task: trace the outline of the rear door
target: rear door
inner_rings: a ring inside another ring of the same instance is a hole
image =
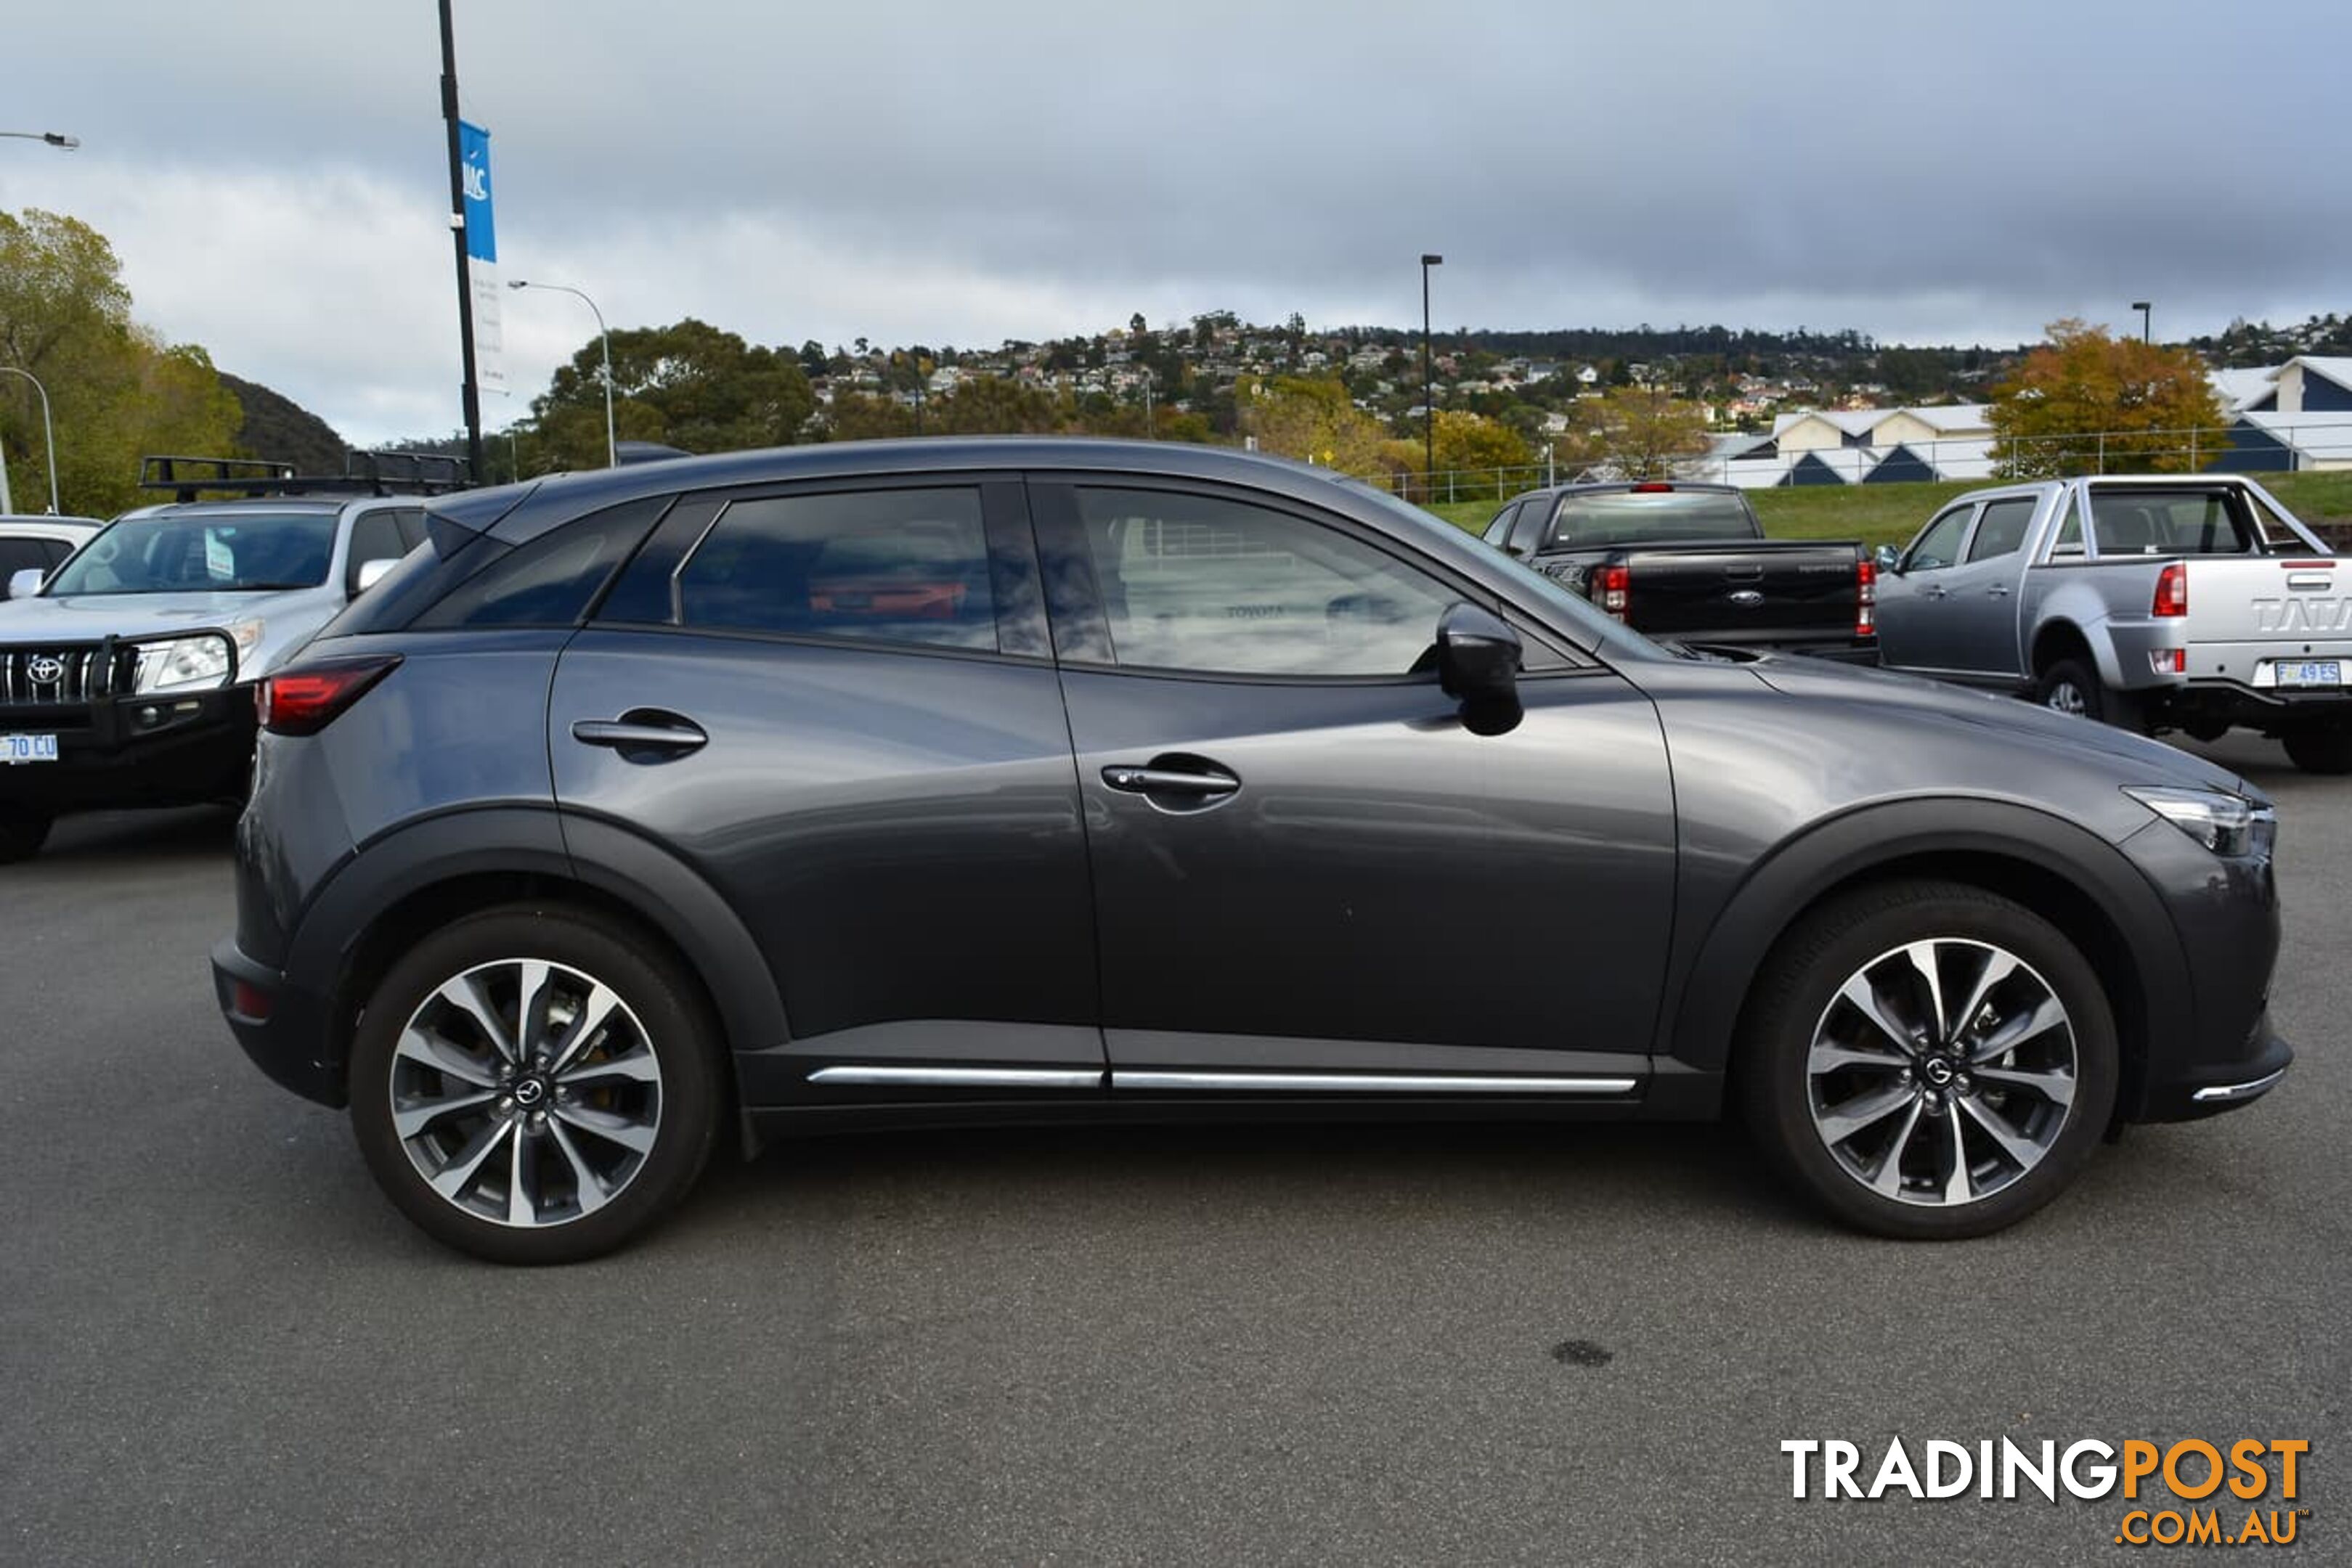
[[[1095,1088],[1101,1068],[1087,869],[1068,739],[1018,479],[926,476],[897,482],[807,484],[687,497],[674,507],[560,661],[548,726],[557,792],[567,819],[593,817],[683,860],[729,902],[764,954],[780,987],[793,1040],[742,1063],[747,1095],[765,1103],[840,1093],[807,1082],[825,1064],[881,1065],[924,1087],[1058,1068],[1060,1079]]]
[[[1414,1092],[1430,1074],[1537,1074],[1559,1082],[1543,1092],[1625,1094],[1644,1068],[1670,916],[1675,837],[1666,758],[1654,707],[1606,667],[1530,643],[1523,723],[1500,737],[1468,734],[1430,671],[1434,627],[1444,608],[1474,594],[1347,520],[1249,491],[1128,479],[1039,480],[1032,482],[1090,844],[1106,1036],[1116,1092]],[[1543,950],[1540,960],[1489,964],[1496,933],[1520,932]],[[1392,1084],[1343,1079],[1346,1073],[1391,1074]]]

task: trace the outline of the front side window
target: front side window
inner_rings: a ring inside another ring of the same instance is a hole
[[[1904,559],[1903,567],[1906,572],[1939,570],[1955,564],[1973,507],[1964,503],[1934,519],[1915,541]]]
[[[792,496],[738,501],[730,505],[675,575],[678,621],[688,627],[850,639],[992,652],[999,645],[982,503],[977,487],[961,486]]]
[[[376,559],[398,560],[406,551],[408,545],[404,541],[395,510],[381,509],[362,514],[355,521],[347,552],[345,588],[349,592],[358,592],[361,570],[370,561]]]
[[[185,591],[228,591],[301,589],[320,586],[327,580],[338,520],[332,510],[284,513],[222,512],[168,514],[122,519],[108,528],[64,568],[47,591],[57,596]]]
[[[1123,666],[1223,674],[1324,677],[1403,676],[1426,667],[1439,615],[1460,595],[1351,535],[1286,513],[1210,495],[1081,487],[1076,498],[1117,663]]]

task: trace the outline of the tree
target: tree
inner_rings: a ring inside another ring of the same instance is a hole
[[[1381,422],[1355,408],[1343,382],[1337,377],[1284,377],[1239,383],[1234,393],[1245,431],[1256,436],[1262,450],[1360,475],[1381,471],[1381,450],[1389,434]]]
[[[137,502],[138,459],[148,452],[232,455],[242,413],[201,348],[168,345],[131,318],[131,298],[111,246],[97,230],[69,216],[28,208],[21,215],[0,213],[0,361],[34,374],[47,390],[56,441],[58,497],[63,509],[107,517]],[[22,377],[0,377],[0,444],[9,455],[13,498],[25,510],[47,506],[49,486],[39,397]]]
[[[815,409],[814,395],[795,353],[749,345],[739,336],[690,318],[667,327],[617,329],[611,333],[615,430],[622,438],[658,441],[698,454],[760,448],[796,442]],[[605,457],[599,345],[592,339],[553,373],[549,390],[532,404],[543,467],[602,467]]]
[[[830,367],[830,357],[822,343],[814,339],[804,340],[798,352],[798,358],[804,374],[813,377],[827,374]]]
[[[2228,445],[2228,423],[2201,360],[2190,349],[2152,346],[2069,318],[2049,325],[2049,342],[2032,350],[2012,375],[1994,390],[1988,417],[1996,437],[1991,455],[2003,476],[2032,477],[2112,471],[2189,472],[2210,464]]]
[[[1454,410],[1437,411],[1432,434],[1437,472],[1496,470],[1527,466],[1533,462],[1532,453],[1520,434],[1507,424],[1477,413]]]
[[[1604,467],[1622,478],[1640,479],[1669,477],[1678,461],[1704,455],[1709,446],[1703,410],[1674,397],[1666,387],[1612,386],[1598,401],[1582,406],[1590,411],[1588,428],[1570,439],[1566,447],[1571,461]]]

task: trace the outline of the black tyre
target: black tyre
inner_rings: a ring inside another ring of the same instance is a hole
[[[51,827],[51,819],[42,815],[0,815],[0,864],[29,859],[37,853],[46,841]]]
[[[1869,889],[1828,904],[1794,926],[1775,950],[1751,998],[1735,1066],[1742,1108],[1769,1160],[1838,1218],[1873,1234],[1908,1239],[1960,1239],[1999,1230],[2037,1209],[2070,1184],[2106,1129],[2117,1090],[2118,1047],[2109,1006],[2089,963],[2052,925],[2013,902],[1964,884],[1908,881]]]
[[[2324,775],[2341,775],[2352,771],[2352,726],[2331,724],[2301,727],[2288,731],[2281,737],[2288,757],[2301,770]]]
[[[2145,727],[2139,706],[2129,695],[2104,688],[2095,667],[2086,659],[2068,657],[2054,662],[2044,669],[2036,684],[2034,699],[2038,704],[2054,710],[2137,731]]]
[[[440,1241],[493,1261],[528,1265],[577,1261],[612,1249],[644,1231],[692,1187],[714,1147],[723,1103],[717,1030],[688,977],[641,938],[575,909],[513,904],[468,917],[432,934],[394,964],[368,999],[349,1063],[353,1132],[373,1176],[403,1213]]]

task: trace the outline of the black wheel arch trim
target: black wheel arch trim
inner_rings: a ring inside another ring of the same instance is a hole
[[[317,985],[322,994],[341,986],[360,945],[388,910],[433,887],[486,875],[534,876],[583,886],[614,900],[661,932],[679,952],[711,997],[731,1050],[755,1050],[790,1038],[783,1006],[771,969],[748,930],[718,892],[688,865],[646,841],[611,824],[541,807],[519,805],[451,811],[411,821],[373,839],[330,878],[304,910],[289,943],[284,970],[290,983]]]
[[[2006,860],[2064,881],[2105,915],[2131,954],[2145,998],[2144,1037],[2136,1054],[2149,1063],[2181,1060],[2195,1037],[2194,994],[2187,955],[2158,891],[2121,849],[2075,823],[2021,804],[1994,799],[1913,799],[1859,808],[1813,826],[1760,860],[1724,904],[1668,988],[1669,1009],[1659,1024],[1659,1058],[1716,1074],[1726,1070],[1746,1001],[1774,945],[1801,913],[1840,885],[1865,879],[1874,871],[1935,856],[1979,856]],[[2133,1074],[2128,1067],[2120,1113],[2132,1115]]]

